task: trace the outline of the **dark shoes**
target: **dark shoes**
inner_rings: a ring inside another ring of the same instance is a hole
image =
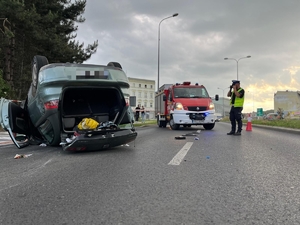
[[[235,133],[236,132],[230,131],[232,132],[227,133],[227,135],[231,135],[240,136],[241,134],[241,132],[239,131]]]

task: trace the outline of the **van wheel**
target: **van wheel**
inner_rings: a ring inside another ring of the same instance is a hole
[[[212,130],[214,128],[215,124],[215,123],[211,124],[204,124],[203,126],[205,130]]]
[[[175,123],[173,119],[174,118],[171,118],[169,123],[172,130],[178,130],[180,125],[176,124]]]
[[[41,68],[46,65],[49,64],[48,59],[44,56],[37,55],[33,57],[32,64],[32,83],[34,87],[37,87],[38,81],[38,77],[39,79],[38,75]]]

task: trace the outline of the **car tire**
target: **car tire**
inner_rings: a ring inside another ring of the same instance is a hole
[[[53,137],[51,142],[48,141],[48,144],[51,146],[58,146],[61,141],[61,128],[59,123],[57,123],[58,119],[58,115],[57,114],[53,114],[53,115],[48,118],[48,119],[51,124],[53,132]]]
[[[172,116],[169,122],[170,126],[172,130],[178,130],[180,125],[174,123],[174,118],[173,120]]]
[[[32,64],[32,82],[34,87],[37,87],[38,81],[38,77],[39,79],[38,75],[41,68],[46,65],[49,64],[48,59],[44,56],[37,55],[33,57]]]
[[[205,130],[212,130],[214,128],[215,124],[215,123],[211,124],[204,124],[203,126]]]
[[[122,69],[122,67],[120,63],[116,62],[110,62],[106,65],[109,66],[116,67]]]

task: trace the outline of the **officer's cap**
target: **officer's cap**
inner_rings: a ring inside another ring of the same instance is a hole
[[[234,85],[238,83],[240,83],[240,81],[238,80],[232,80],[232,85]]]

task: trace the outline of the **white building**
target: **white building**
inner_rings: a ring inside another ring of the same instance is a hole
[[[142,106],[144,106],[146,113],[146,120],[147,118],[151,119],[155,119],[154,111],[155,103],[155,81],[146,79],[134,78],[128,77],[130,85],[130,87],[129,92],[130,96],[136,96],[136,104]],[[134,112],[134,107],[133,110]]]
[[[283,110],[286,117],[287,116],[292,118],[295,117],[300,117],[300,91],[291,91],[287,90],[285,91],[277,91],[274,95],[274,112],[276,113],[279,109],[279,108]]]

